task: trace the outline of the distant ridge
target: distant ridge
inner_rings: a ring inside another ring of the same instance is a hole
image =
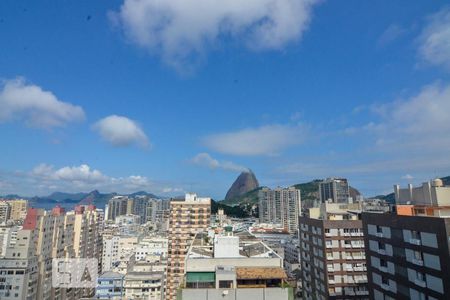
[[[85,205],[92,204],[102,209],[112,197],[119,195],[118,193],[101,193],[97,190],[94,190],[88,193],[83,192],[77,193],[55,192],[47,196],[37,197],[39,196],[31,197],[23,197],[19,195],[12,195],[0,196],[0,198],[9,199],[17,199],[17,198],[29,200],[29,205],[32,207],[49,209],[57,205],[67,208],[73,208],[76,204],[81,204]],[[139,191],[131,194],[124,194],[124,196],[128,196],[132,197],[139,196],[148,196],[152,198],[162,198],[150,193],[143,191]]]

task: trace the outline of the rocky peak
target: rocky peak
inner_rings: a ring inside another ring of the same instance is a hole
[[[232,185],[228,191],[226,195],[225,200],[233,199],[234,198],[242,195],[259,187],[259,183],[254,174],[251,170],[247,170],[249,171],[242,172],[237,178]]]

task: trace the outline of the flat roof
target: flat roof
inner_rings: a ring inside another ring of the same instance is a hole
[[[236,267],[236,275],[237,279],[286,279],[287,277],[286,273],[285,272],[282,268],[276,267]]]

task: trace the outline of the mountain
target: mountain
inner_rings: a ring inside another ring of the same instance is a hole
[[[258,193],[262,188],[263,187],[259,187],[255,189],[254,189],[243,194],[232,198],[223,200],[224,201],[220,201],[220,203],[231,206],[237,206],[243,204],[257,204],[258,202]]]
[[[19,198],[28,200],[31,207],[50,209],[54,207],[55,205],[59,205],[67,209],[72,209],[75,205],[80,204],[87,205],[92,204],[100,208],[104,208],[108,201],[114,196],[119,195],[116,193],[101,193],[96,190],[86,193],[83,192],[77,193],[55,192],[47,196],[23,197],[19,195],[12,195],[0,196],[0,198],[9,199],[15,199]],[[126,195],[132,197],[145,195],[154,198],[161,198],[153,194],[143,191],[138,192]]]
[[[225,200],[230,200],[243,195],[249,192],[258,188],[259,186],[258,180],[257,180],[255,174],[250,170],[247,171],[243,172],[239,175],[230,188],[227,193],[225,197]]]
[[[58,202],[64,201],[67,199],[76,200],[80,201],[81,200],[89,194],[85,193],[69,193],[59,192],[55,192],[51,194],[48,196],[44,198],[46,198],[54,200]]]
[[[292,185],[296,188],[301,190],[301,194],[302,204],[305,207],[311,207],[319,198],[319,184],[321,180],[316,179],[309,182]],[[234,197],[230,199],[226,199],[220,202],[220,203],[232,206],[249,207],[247,206],[258,204],[258,193],[262,186],[238,196]],[[350,196],[356,198],[360,193],[357,189],[350,186],[349,188]]]

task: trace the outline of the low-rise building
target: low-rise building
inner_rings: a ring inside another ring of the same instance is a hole
[[[229,231],[228,234],[216,236],[205,233],[198,233],[193,241],[186,257],[184,280],[182,287],[178,292],[178,299],[187,300],[206,300],[225,299],[229,300],[254,299],[280,300],[293,298],[293,289],[286,284],[287,275],[283,269],[283,259],[262,242],[247,232],[242,232],[233,236]]]
[[[125,297],[124,280],[124,275],[119,273],[111,272],[105,272],[97,278],[97,285],[95,299],[104,299],[121,300]]]
[[[150,272],[134,271],[130,271],[126,274],[124,283],[125,291],[125,299],[137,299],[160,300],[163,293],[164,272]]]

